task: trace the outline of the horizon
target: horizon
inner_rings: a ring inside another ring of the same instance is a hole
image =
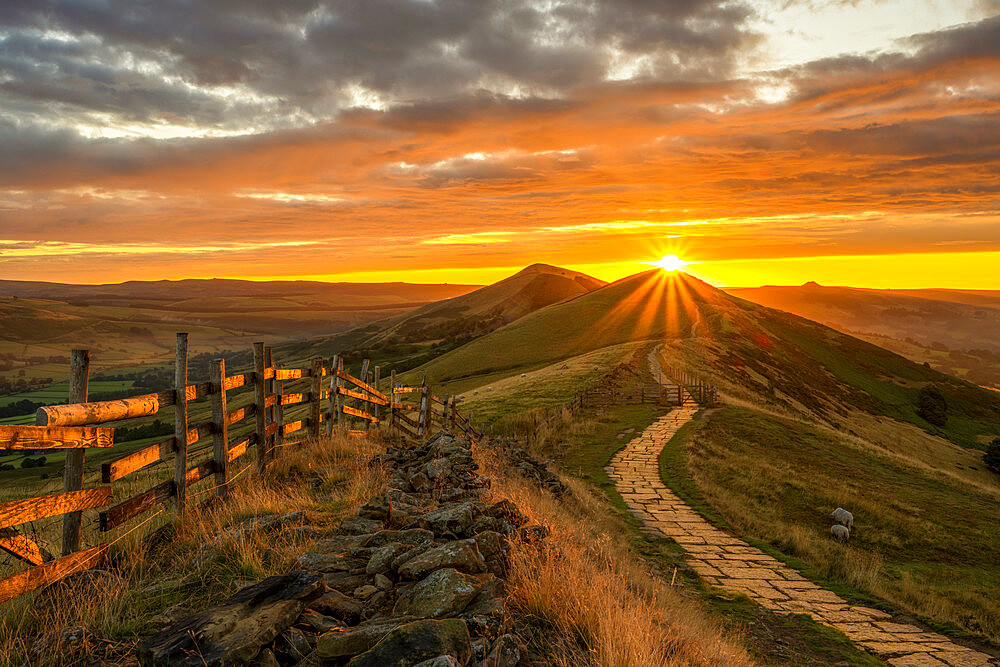
[[[992,0],[868,0],[831,4],[704,0],[677,6],[560,0],[546,12],[529,3],[492,5],[409,2],[327,6],[319,1],[293,7],[264,4],[232,10],[203,4],[187,13],[157,4],[129,11],[85,1],[78,10],[26,6],[0,15],[0,216],[0,277],[84,284],[119,282],[146,277],[489,284],[514,267],[541,261],[613,281],[667,254],[679,255],[694,276],[727,287],[816,282],[874,288],[1000,289],[1000,221],[995,176],[1000,170],[1000,6]],[[174,39],[162,38],[162,25],[176,28]]]

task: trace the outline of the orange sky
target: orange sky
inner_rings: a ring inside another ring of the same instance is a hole
[[[324,80],[295,76],[315,65],[291,46],[284,55],[279,40],[266,61],[256,50],[222,49],[250,20],[230,15],[203,16],[201,32],[180,32],[181,45],[106,17],[17,14],[7,18],[10,37],[0,45],[0,142],[9,148],[0,155],[0,278],[84,282],[193,277],[291,278],[486,283],[536,261],[566,266],[609,280],[649,268],[642,264],[672,252],[691,262],[688,271],[719,285],[798,284],[806,281],[874,287],[954,287],[1000,289],[1000,21],[989,3],[926,3],[926,16],[909,17],[911,33],[883,37],[854,27],[859,10],[874,23],[893,3],[862,0],[813,25],[783,26],[793,18],[749,6],[703,2],[693,3],[695,16],[644,17],[641,2],[617,34],[602,14],[586,26],[567,1],[559,18],[578,29],[567,38],[543,15],[510,28],[534,57],[520,61],[504,40],[490,41],[490,16],[400,16],[419,35],[397,49],[393,24],[399,3],[383,2],[385,15],[339,17],[310,31],[338,31],[349,18],[359,41],[352,55],[317,50],[316,72],[336,71]],[[252,16],[260,34],[294,25],[297,16]],[[79,54],[86,50],[116,64],[105,72]],[[603,57],[586,62],[578,41]],[[432,69],[416,67],[433,54]],[[811,29],[815,40],[796,40]]]

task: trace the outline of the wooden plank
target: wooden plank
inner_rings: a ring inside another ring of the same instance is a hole
[[[358,429],[352,429],[347,431],[347,435],[353,437],[362,437],[367,436],[368,432]]]
[[[111,486],[102,486],[94,488],[57,493],[38,497],[0,503],[0,528],[5,528],[61,514],[105,506],[111,500]]]
[[[281,434],[284,436],[302,429],[304,427],[306,420],[300,420],[286,424],[281,427]]]
[[[102,482],[106,484],[116,481],[147,466],[160,461],[176,451],[176,439],[172,437],[157,443],[153,444],[109,462],[103,463],[101,468],[102,472]]]
[[[297,379],[304,377],[308,377],[308,372],[301,369],[276,369],[274,379],[279,381]]]
[[[212,460],[208,460],[190,469],[186,472],[185,481],[186,486],[188,487],[214,474],[214,463]]]
[[[211,382],[206,382],[193,385],[187,385],[185,393],[187,401],[192,401],[210,396],[212,389]]]
[[[272,422],[267,424],[265,428],[265,434],[267,438],[274,435],[277,433],[279,426],[277,422]]]
[[[419,426],[418,421],[412,419],[404,414],[401,411],[396,413],[396,418],[414,428],[418,428]]]
[[[231,462],[243,455],[246,451],[248,447],[255,439],[251,436],[250,436],[231,446],[227,453],[228,461]]]
[[[338,370],[337,373],[339,378],[352,383],[357,387],[383,400],[388,400],[387,396],[370,385],[360,380],[341,370]]]
[[[110,530],[122,524],[141,513],[146,511],[175,497],[176,493],[174,480],[170,479],[163,482],[146,491],[115,505],[99,514],[99,525],[102,532]]]
[[[342,413],[368,420],[370,422],[374,422],[379,421],[374,416],[363,411],[346,405],[342,407]]]
[[[224,381],[224,387],[226,391],[245,386],[248,382],[249,377],[252,376],[252,372],[247,374],[235,375],[226,377]]]
[[[416,433],[412,431],[401,423],[395,422],[393,426],[412,438],[416,438],[417,437]]]
[[[388,405],[389,401],[363,393],[354,391],[343,387],[338,387],[336,392],[340,395],[346,396],[378,405]]]
[[[268,366],[270,367],[265,368],[264,373],[263,371],[263,376],[265,380],[273,380],[275,373],[275,368]]]
[[[104,423],[129,418],[156,415],[164,404],[164,394],[171,394],[169,405],[173,404],[173,391],[144,395],[120,400],[93,402],[83,402],[64,405],[44,406],[37,409],[36,416],[36,424],[43,426],[75,426]]]
[[[115,429],[104,427],[61,427],[0,425],[0,450],[63,449],[94,447],[112,447],[114,443],[113,434]]]
[[[26,570],[6,578],[0,581],[0,604],[24,594],[52,584],[73,573],[94,567],[102,560],[109,545],[101,545],[84,551],[80,551]]]
[[[279,395],[275,394],[270,394],[265,397],[264,402],[265,409],[272,407],[276,405],[279,397]]]
[[[282,394],[280,397],[280,405],[290,405],[311,401],[311,391],[302,393]]]
[[[228,413],[227,418],[227,424],[231,425],[240,421],[246,418],[253,417],[256,413],[256,404],[252,404]]]
[[[0,529],[0,549],[31,565],[40,565],[44,562],[52,560],[52,555],[35,541],[24,535],[14,528]]]
[[[403,393],[413,393],[420,392],[422,388],[418,387],[399,386],[394,389],[394,392],[398,394]]]
[[[193,428],[190,428],[187,433],[187,443],[189,446],[201,439],[213,434],[215,431],[214,426],[212,422],[205,422]]]

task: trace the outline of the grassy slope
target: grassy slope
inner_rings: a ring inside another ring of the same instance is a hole
[[[908,466],[853,441],[798,422],[747,409],[728,408],[703,420],[672,442],[662,461],[665,481],[716,522],[730,525],[742,536],[763,541],[808,565],[808,573],[889,601],[899,609],[997,641],[1000,637],[1000,504],[1000,493],[963,484],[952,477]],[[855,513],[856,527],[850,546],[842,549],[827,538],[829,512],[840,505]]]

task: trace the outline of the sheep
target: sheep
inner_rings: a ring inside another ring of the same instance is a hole
[[[831,536],[839,542],[846,543],[850,536],[850,532],[848,528],[840,524],[836,524],[831,527]]]
[[[846,527],[849,531],[853,529],[853,524],[854,518],[852,514],[846,510],[839,507],[831,513],[830,518],[839,524]]]
[[[526,377],[526,373],[524,373],[520,374],[521,379]]]

